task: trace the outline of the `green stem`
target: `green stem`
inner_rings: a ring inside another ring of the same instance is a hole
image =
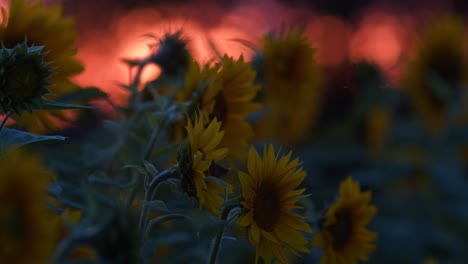
[[[209,264],[216,264],[216,262],[218,254],[224,234],[224,229],[226,228],[223,228],[218,234],[214,241],[213,246],[210,253]],[[239,204],[230,204],[232,205],[225,206],[222,211],[221,216],[221,220],[226,220],[231,210],[240,206]]]
[[[149,208],[148,207],[148,202],[152,201],[157,189],[161,183],[169,179],[179,177],[180,173],[176,165],[162,172],[152,179],[152,180],[146,187],[143,203],[141,206],[140,216],[138,228],[143,233],[146,228],[147,221]]]
[[[4,117],[0,125],[0,133],[2,129],[3,129],[4,125],[8,119],[11,115],[12,114],[9,110]]]

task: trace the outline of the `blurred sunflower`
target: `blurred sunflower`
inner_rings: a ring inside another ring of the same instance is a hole
[[[215,216],[220,215],[220,208],[224,201],[225,191],[221,184],[208,178],[212,173],[212,169],[217,163],[225,158],[228,154],[228,149],[218,147],[224,135],[224,131],[220,131],[222,124],[214,118],[206,128],[203,114],[200,113],[195,115],[195,119],[193,123],[189,118],[187,127],[186,125],[189,146],[182,150],[182,155],[179,154],[178,160],[182,173],[182,187],[185,193],[192,197],[197,197],[200,207],[205,207],[209,212]]]
[[[195,60],[191,60],[186,73],[184,82],[181,88],[176,88],[174,94],[176,102],[190,102],[188,113],[194,112],[192,109],[200,106],[201,96],[213,79],[217,71],[217,67],[211,67],[207,63],[202,70],[200,66]],[[176,143],[180,143],[185,136],[184,125],[187,123],[186,116],[181,116],[177,121],[176,119],[172,125],[171,123],[171,139]]]
[[[340,184],[339,196],[337,201],[328,209],[320,231],[312,241],[312,246],[323,248],[323,254],[319,264],[350,263],[348,264],[358,263],[358,260],[365,261],[368,259],[368,255],[375,249],[376,234],[367,229],[367,225],[376,213],[376,207],[369,204],[371,197],[371,192],[361,192],[359,183],[353,181],[349,176],[345,181]]]
[[[311,46],[302,29],[297,28],[289,31],[282,31],[278,37],[269,34],[263,38],[262,49],[257,56],[260,61],[260,70],[265,91],[263,101],[265,105],[267,115],[256,125],[256,135],[261,138],[273,138],[287,144],[296,144],[304,140],[318,114],[321,93],[320,88],[321,79],[318,66],[315,59],[315,49]]]
[[[47,197],[46,190],[49,181],[53,174],[43,166],[38,158],[21,150],[10,150],[0,154],[0,263],[48,263],[56,245],[56,240],[58,228],[53,215],[47,209],[44,202]]]
[[[244,62],[242,55],[237,61],[225,55],[222,62],[220,71],[216,74],[203,95],[201,108],[206,116],[206,121],[215,118],[221,122],[221,128],[226,132],[220,143],[220,147],[224,147],[229,149],[229,158],[236,160],[241,160],[245,155],[246,148],[254,136],[253,129],[245,120],[249,115],[260,108],[259,104],[252,102],[255,97],[260,87],[254,84],[256,73],[251,67],[250,62]]]
[[[73,26],[74,22],[73,18],[63,18],[62,5],[57,5],[51,8],[44,7],[40,1],[29,5],[27,0],[11,0],[8,12],[8,19],[3,18],[3,24],[0,28],[0,39],[7,48],[12,48],[19,43],[22,43],[26,37],[29,45],[33,44],[36,45],[45,46],[44,51],[49,53],[45,56],[46,61],[53,62],[55,74],[50,77],[49,81],[53,84],[49,89],[52,94],[60,95],[78,89],[78,86],[69,80],[70,77],[79,73],[83,70],[82,64],[75,59],[76,52],[73,48],[76,36]],[[50,115],[64,119],[65,115],[63,111],[38,111],[33,114],[29,113],[23,113],[20,117],[16,116],[15,119],[20,126],[26,127],[32,132],[37,132],[41,131],[45,128],[56,128],[56,124],[51,120]]]
[[[448,101],[457,96],[460,86],[468,83],[468,63],[466,57],[463,19],[452,16],[446,16],[433,21],[427,28],[420,38],[418,48],[416,52],[414,60],[409,64],[406,74],[403,79],[403,83],[410,98],[416,110],[431,132],[435,132],[443,127],[445,121],[446,109],[448,105]]]
[[[247,228],[249,240],[257,249],[256,262],[258,262],[258,257],[262,257],[266,263],[270,263],[273,256],[279,263],[288,263],[284,249],[296,255],[300,252],[310,252],[306,247],[307,241],[302,232],[312,232],[308,224],[304,221],[304,217],[292,211],[293,209],[302,208],[295,203],[308,196],[303,194],[305,189],[296,189],[302,182],[306,176],[306,172],[299,168],[300,164],[298,159],[291,160],[291,152],[279,159],[279,153],[275,154],[272,144],[263,150],[263,160],[254,148],[250,148],[248,155],[247,173],[239,171],[243,200],[242,205],[247,211],[239,217],[238,222],[239,226]]]

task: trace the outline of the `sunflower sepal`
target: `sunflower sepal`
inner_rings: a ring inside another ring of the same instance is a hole
[[[48,80],[53,74],[49,64],[45,60],[46,53],[42,52],[44,46],[28,46],[26,40],[11,49],[7,48],[2,44],[0,55],[0,111],[7,113],[10,112],[20,114],[25,111],[31,112],[33,109],[32,105],[36,105],[42,102],[42,97],[50,92],[49,89],[50,84]]]

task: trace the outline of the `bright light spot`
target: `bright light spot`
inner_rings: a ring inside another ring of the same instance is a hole
[[[384,14],[371,14],[366,17],[360,25],[359,29],[353,37],[351,43],[351,57],[353,61],[361,59],[366,59],[376,63],[385,69],[394,66],[399,59],[402,52],[403,34],[401,30],[402,25],[398,22],[397,18]]]

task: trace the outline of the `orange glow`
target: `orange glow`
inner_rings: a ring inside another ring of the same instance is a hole
[[[141,37],[149,33],[159,38],[166,33],[172,33],[181,30],[188,41],[188,48],[194,58],[201,63],[205,63],[217,57],[213,45],[220,54],[236,57],[243,54],[245,59],[249,59],[253,53],[252,49],[243,44],[238,40],[244,40],[257,46],[262,35],[269,31],[278,29],[288,21],[287,17],[294,17],[292,9],[288,9],[273,1],[258,1],[253,4],[243,4],[227,12],[212,3],[207,4],[201,3],[197,6],[189,5],[178,5],[177,7],[165,6],[154,8],[137,9],[116,18],[110,30],[106,32],[83,32],[82,40],[78,45],[78,55],[86,67],[85,72],[73,79],[82,86],[98,86],[111,95],[111,100],[119,104],[123,104],[128,93],[117,86],[116,82],[126,84],[130,81],[129,69],[118,59],[125,58],[143,58],[149,54],[148,44],[156,40]],[[151,66],[144,70],[142,82],[157,78],[161,70],[155,66]]]
[[[351,59],[354,61],[361,59],[365,59],[373,61],[385,69],[395,65],[399,59],[402,52],[402,46],[404,38],[404,35],[401,29],[404,27],[398,20],[399,18],[383,13],[371,13],[365,17],[361,23],[358,31],[354,35],[351,42]]]
[[[320,64],[330,66],[337,65],[344,62],[348,55],[348,44],[350,40],[351,31],[348,25],[342,20],[338,18],[330,16],[321,16],[313,19],[309,22],[307,33],[311,38],[313,46],[317,48],[317,59]]]

